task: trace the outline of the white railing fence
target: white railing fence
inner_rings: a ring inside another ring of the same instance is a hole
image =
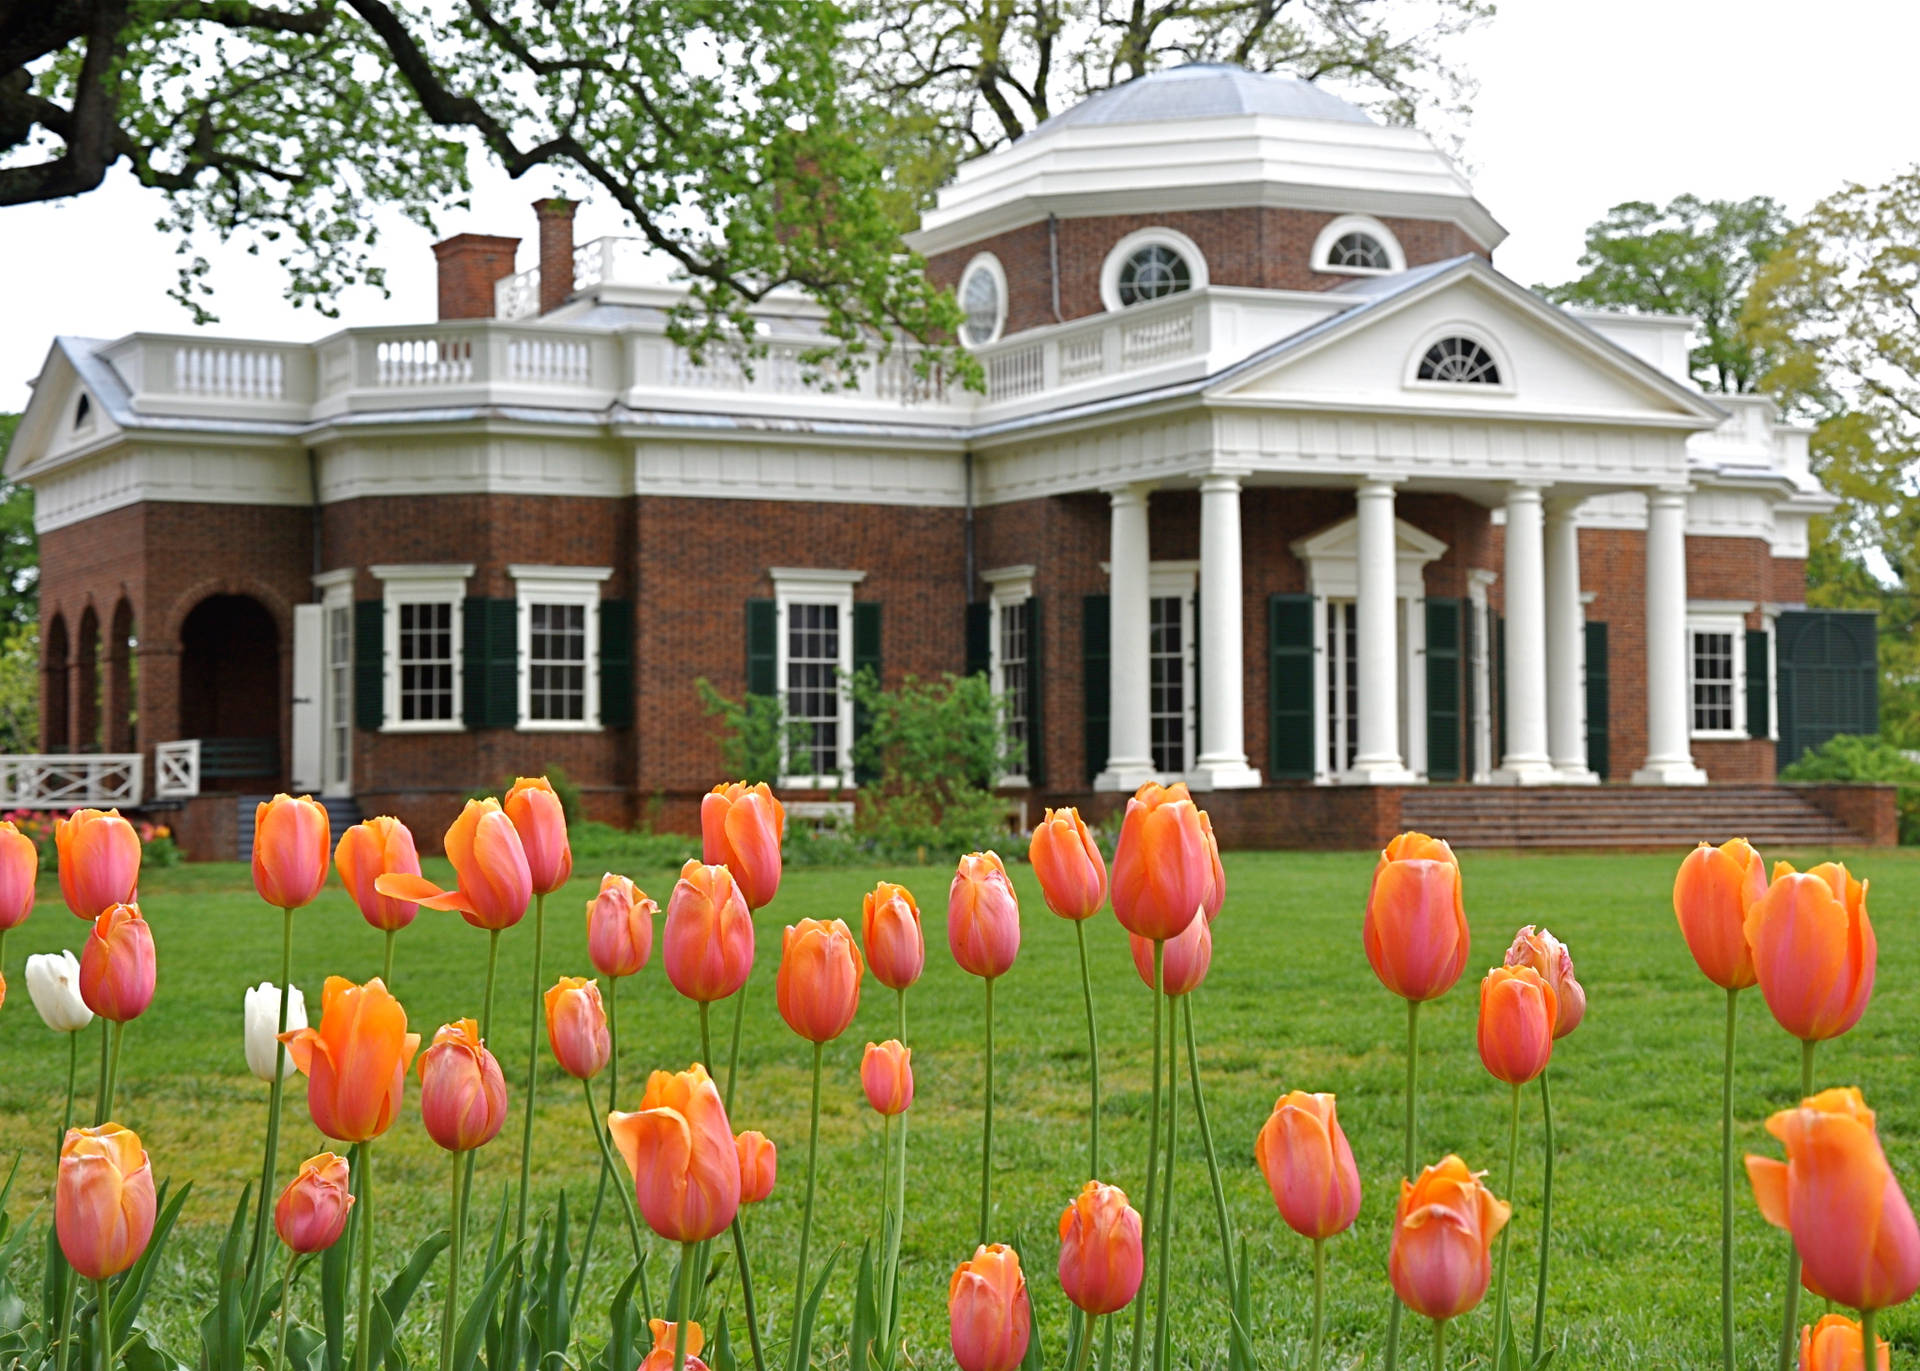
[[[191,798],[200,794],[201,744],[198,738],[155,744],[154,797],[164,799]]]
[[[0,756],[0,808],[57,809],[138,805],[144,797],[144,764],[141,754],[29,754]]]

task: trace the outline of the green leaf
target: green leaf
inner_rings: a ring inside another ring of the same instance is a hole
[[[812,1342],[817,1314],[832,1272],[845,1248],[836,1248],[823,1267],[802,1307],[801,1313],[792,1337],[791,1371],[810,1371]]]
[[[322,1325],[325,1336],[325,1371],[343,1371],[347,1363],[346,1312],[351,1290],[352,1259],[360,1225],[359,1216],[350,1208],[346,1227],[340,1239],[327,1249],[321,1260]],[[357,1144],[350,1149],[351,1165],[350,1185],[357,1192],[361,1145]]]
[[[867,1371],[870,1347],[879,1329],[880,1322],[877,1310],[871,1240],[863,1242],[857,1278],[849,1353],[849,1371]]]
[[[713,1337],[708,1343],[703,1359],[712,1371],[739,1371],[738,1360],[733,1348],[728,1329],[727,1312],[722,1310]]]
[[[368,1350],[367,1366],[389,1366],[399,1371],[402,1363],[389,1361],[393,1330],[401,1324],[407,1307],[432,1265],[449,1244],[450,1236],[446,1231],[439,1231],[426,1238],[378,1297],[378,1306]]]
[[[150,1288],[156,1265],[192,1186],[189,1182],[169,1195],[163,1185],[156,1218],[149,1241],[142,1255],[120,1280],[111,1302],[111,1324],[116,1345],[126,1341]],[[246,1198],[243,1190],[241,1205],[245,1208]]]
[[[461,1320],[457,1329],[453,1353],[452,1371],[471,1371],[482,1340],[486,1337],[492,1320],[492,1312],[502,1286],[506,1282],[521,1251],[521,1244],[516,1244],[500,1254],[491,1264],[475,1296]]]
[[[610,1311],[610,1338],[604,1353],[607,1371],[628,1371],[638,1363],[638,1355],[634,1346],[637,1332],[633,1303],[635,1288],[642,1281],[647,1259],[644,1253],[617,1290]]]

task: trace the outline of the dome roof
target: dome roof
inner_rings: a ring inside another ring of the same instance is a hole
[[[1035,128],[1022,141],[1072,127],[1141,123],[1233,116],[1256,116],[1369,124],[1376,122],[1360,108],[1304,80],[1274,73],[1255,72],[1236,65],[1200,63],[1164,69],[1099,92]]]

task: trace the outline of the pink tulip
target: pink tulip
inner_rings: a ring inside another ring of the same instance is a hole
[[[1005,974],[1014,964],[1020,945],[1019,904],[1000,858],[991,851],[971,853],[961,859],[949,893],[948,937],[951,953],[963,970],[980,977],[993,978]]]

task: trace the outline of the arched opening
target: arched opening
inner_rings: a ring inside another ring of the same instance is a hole
[[[73,687],[74,751],[88,753],[101,751],[100,649],[101,639],[98,614],[90,604],[82,613],[79,623],[76,657],[72,675]]]
[[[69,701],[69,634],[63,615],[56,613],[47,625],[43,651],[43,728],[41,744],[42,752],[63,753],[71,747]]]
[[[200,601],[186,617],[180,630],[179,737],[200,739],[202,789],[250,790],[278,776],[281,687],[278,630],[271,613],[258,601],[246,595],[217,594]]]
[[[135,628],[132,606],[124,596],[115,606],[107,642],[106,721],[106,747],[109,752],[128,753],[138,749],[135,666],[133,655]]]

